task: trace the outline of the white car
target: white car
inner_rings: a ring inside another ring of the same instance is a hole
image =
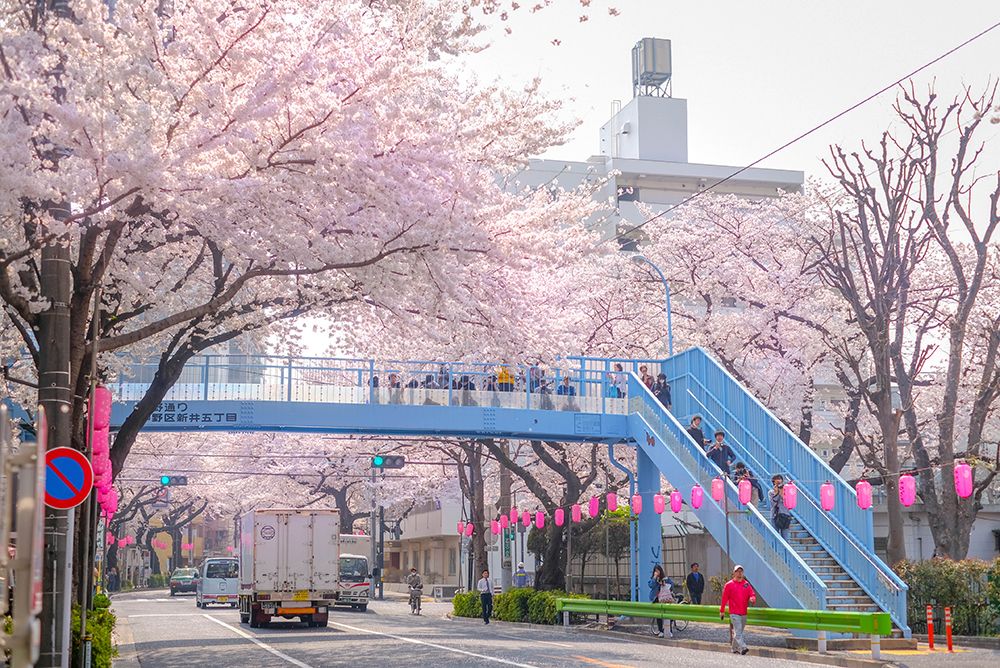
[[[234,558],[208,558],[201,565],[197,581],[196,596],[196,606],[203,609],[210,604],[221,604],[236,607],[238,603],[239,583],[239,561]]]

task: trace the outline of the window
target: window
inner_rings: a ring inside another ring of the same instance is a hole
[[[206,564],[205,578],[235,578],[239,576],[238,569],[238,562],[234,560],[229,561],[211,561]]]
[[[638,187],[634,186],[621,186],[618,190],[618,201],[640,201],[640,191]]]
[[[454,548],[449,548],[448,553],[449,554],[448,561],[448,575],[452,576],[456,575],[457,565],[457,550]]]

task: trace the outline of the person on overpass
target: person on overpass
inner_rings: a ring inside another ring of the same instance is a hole
[[[657,399],[666,410],[670,411],[672,407],[671,390],[664,373],[659,373],[656,379],[650,389]]]
[[[527,588],[528,576],[523,562],[519,562],[517,565],[517,569],[514,574],[515,586],[518,588]]]
[[[747,654],[748,648],[745,639],[745,631],[748,606],[756,602],[755,592],[748,582],[744,577],[744,570],[742,565],[735,565],[732,578],[723,588],[720,610],[720,619],[724,619],[727,605],[728,605],[733,633],[732,638],[732,652],[743,655]]]
[[[691,422],[686,431],[700,448],[709,445],[709,440],[705,438],[704,433],[701,428],[702,419],[700,415],[696,415],[692,417]]]
[[[773,487],[768,494],[771,508],[771,518],[772,524],[784,540],[788,541],[792,516],[784,501],[784,482],[782,474],[775,474],[772,478],[772,483]]]
[[[741,480],[745,479],[749,481],[752,489],[751,504],[755,506],[764,498],[765,494],[762,485],[756,477],[742,461],[736,464],[734,471],[734,481],[738,484]]]

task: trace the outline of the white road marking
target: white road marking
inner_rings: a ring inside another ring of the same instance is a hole
[[[265,643],[239,628],[222,621],[217,618],[207,614],[202,615],[202,616],[219,625],[232,631],[238,635],[248,640],[267,651],[299,668],[312,668],[312,667],[285,654]]]
[[[125,617],[129,619],[136,618],[145,618],[168,617],[178,617],[201,616],[201,613],[145,613],[143,614],[134,614],[128,615]]]
[[[525,664],[471,652],[438,644],[398,635],[366,629],[335,622],[330,622],[330,625],[358,632],[388,637],[409,643],[427,646],[459,654],[486,660],[505,665],[514,666],[520,668],[538,668],[531,664]]]

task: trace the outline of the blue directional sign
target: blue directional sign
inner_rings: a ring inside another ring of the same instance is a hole
[[[85,500],[90,493],[93,485],[93,472],[89,459],[81,452],[69,447],[59,447],[46,452],[45,489],[45,502],[47,506],[56,509],[67,509],[74,508]]]

